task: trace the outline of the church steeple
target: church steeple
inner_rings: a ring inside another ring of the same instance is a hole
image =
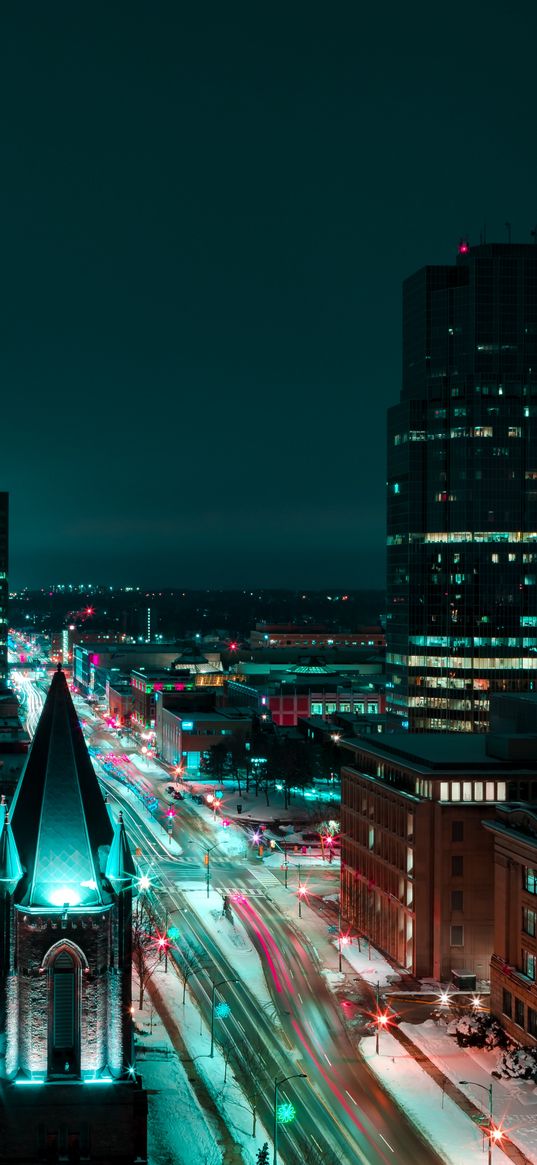
[[[13,834],[26,875],[16,898],[27,907],[62,907],[67,903],[72,907],[94,908],[107,902],[99,861],[99,849],[112,843],[112,828],[101,791],[95,775],[63,671],[58,670],[54,675],[27,761],[16,791],[12,811]]]
[[[90,1159],[110,1165],[132,1165],[146,1159],[147,1099],[134,1068],[132,1009],[132,892],[135,869],[122,819],[113,825],[91,762],[63,671],[54,674],[25,768],[15,794],[11,825],[5,805],[0,804],[0,1023],[6,1035],[0,1047],[0,1118],[2,1159],[13,1165],[42,1162],[44,1147],[58,1161],[67,1148],[73,1160]],[[18,1088],[18,1083],[32,1083],[33,1088]]]
[[[5,806],[3,817],[0,826],[0,893],[3,889],[5,893],[12,894],[23,875],[23,871],[8,815],[5,811]]]
[[[128,887],[132,887],[133,879],[136,875],[136,871],[128,841],[121,811],[114,831],[114,836],[107,861],[105,875],[117,892]]]

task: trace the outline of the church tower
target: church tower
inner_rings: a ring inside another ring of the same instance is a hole
[[[113,826],[91,762],[63,672],[59,669],[53,678],[24,771],[21,776],[10,812],[0,805],[0,1073],[0,1140],[4,1162],[85,1161],[108,1165],[129,1165],[146,1160],[146,1096],[134,1069],[131,1000],[132,899],[135,869],[121,816]]]

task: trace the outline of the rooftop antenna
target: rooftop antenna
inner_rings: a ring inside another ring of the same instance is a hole
[[[508,243],[511,244],[511,223],[507,221],[506,221],[504,225],[505,225],[507,232],[508,239]]]

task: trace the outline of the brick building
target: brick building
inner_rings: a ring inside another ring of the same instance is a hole
[[[491,1011],[501,1022],[511,1036],[520,1043],[537,1045],[537,811],[526,805],[507,805],[498,807],[495,820],[483,822],[494,843],[494,884],[495,908],[494,951],[491,962]]]
[[[0,1065],[0,1123],[2,1127],[1,1159],[9,1164],[84,1159],[103,1165],[127,1165],[146,1159],[146,1097],[133,1066],[131,999],[132,888],[135,871],[121,817],[114,828],[93,770],[63,672],[54,676],[13,804],[12,821],[2,812],[0,848],[0,1005],[6,1038]]]
[[[480,979],[487,979],[493,946],[493,834],[482,825],[484,819],[494,820],[496,805],[537,792],[537,766],[535,748],[524,747],[520,738],[429,734],[402,734],[342,741],[347,758],[342,767],[342,857],[341,890],[343,914],[347,921],[416,975],[448,980],[453,970],[467,970]]]

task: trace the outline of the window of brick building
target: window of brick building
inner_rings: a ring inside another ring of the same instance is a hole
[[[523,907],[523,931],[530,936],[535,936],[536,932],[537,912],[531,908]]]
[[[528,867],[524,867],[523,878],[524,889],[531,894],[537,894],[537,870]]]
[[[516,1024],[524,1029],[524,1004],[522,1000],[515,997],[514,1019]]]
[[[535,981],[536,975],[536,955],[523,948],[522,955],[523,972],[526,976],[533,981]]]
[[[533,1036],[537,1036],[537,1012],[534,1010],[528,1007],[527,1018],[527,1029],[529,1033]]]
[[[452,821],[452,842],[462,842],[464,839],[464,825],[463,821]]]
[[[453,855],[451,861],[452,872],[452,876],[463,876],[463,871],[464,865],[463,856],[457,855]]]
[[[452,911],[463,911],[463,890],[452,890],[451,895],[451,907]]]
[[[504,989],[503,994],[502,1008],[503,1014],[510,1018],[512,1017],[512,993]]]
[[[464,927],[461,925],[452,925],[451,928],[450,945],[453,947],[462,947],[464,944]]]

